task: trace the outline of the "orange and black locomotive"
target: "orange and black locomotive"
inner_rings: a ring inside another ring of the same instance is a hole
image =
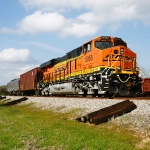
[[[136,54],[132,50],[127,47],[127,43],[120,38],[107,36],[99,36],[85,43],[81,46],[67,53],[65,56],[50,60],[40,65],[40,68],[43,72],[43,80],[39,82],[38,87],[42,95],[69,95],[73,94],[78,95],[78,94],[86,96],[87,95],[99,96],[104,95],[134,96],[141,93],[141,80],[139,76],[139,71],[136,65]]]

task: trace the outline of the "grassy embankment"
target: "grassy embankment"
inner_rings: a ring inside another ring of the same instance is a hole
[[[62,150],[136,150],[140,148],[138,146],[141,140],[140,137],[136,136],[136,133],[123,127],[115,125],[109,122],[104,124],[97,125],[90,125],[82,123],[77,122],[74,120],[67,119],[73,115],[76,110],[72,110],[71,112],[63,114],[53,112],[46,110],[42,110],[32,107],[32,104],[25,105],[21,106],[13,105],[9,106],[5,105],[1,100],[0,102],[0,150],[23,150],[23,149],[27,150],[32,149],[45,150],[57,149]],[[149,149],[150,143],[141,148],[144,150]]]

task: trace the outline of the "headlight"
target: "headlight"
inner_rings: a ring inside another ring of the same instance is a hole
[[[120,50],[120,54],[124,54],[124,49],[122,47]]]

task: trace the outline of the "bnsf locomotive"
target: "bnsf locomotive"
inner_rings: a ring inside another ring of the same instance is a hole
[[[33,94],[48,95],[84,95],[82,96],[91,95],[95,96],[108,95],[131,96],[137,95],[141,93],[141,79],[139,76],[139,70],[136,64],[136,54],[132,50],[127,47],[127,43],[120,38],[107,36],[99,36],[85,43],[81,46],[69,52],[65,55],[56,59],[52,59],[42,64],[38,67],[24,74],[20,75],[19,88],[18,92],[23,94],[27,94],[31,93]]]

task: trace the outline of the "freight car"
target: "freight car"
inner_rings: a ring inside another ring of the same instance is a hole
[[[39,91],[38,88],[38,84],[43,78],[43,71],[38,67],[35,68],[25,73],[20,75],[20,89],[21,95],[38,95]]]
[[[69,52],[62,57],[50,60],[40,65],[40,67],[43,71],[43,80],[40,84],[40,90],[42,95],[58,95],[75,94],[79,94],[84,96],[89,95],[97,96],[106,95],[134,96],[141,93],[141,80],[139,76],[139,70],[136,64],[136,54],[132,50],[127,47],[127,43],[120,38],[107,36],[101,36],[93,39],[85,43],[81,46]]]
[[[12,95],[19,95],[19,91],[20,91],[19,87],[19,83],[20,79],[18,78],[16,79],[14,79],[7,83],[6,87],[9,94]]]
[[[15,79],[11,81],[7,84],[7,90],[10,94],[11,95],[38,95],[40,92],[38,88],[38,84],[43,78],[43,71],[38,67],[35,68],[25,73],[20,75],[20,78],[16,79]]]
[[[142,81],[142,95],[145,96],[150,96],[150,78],[144,78]]]

